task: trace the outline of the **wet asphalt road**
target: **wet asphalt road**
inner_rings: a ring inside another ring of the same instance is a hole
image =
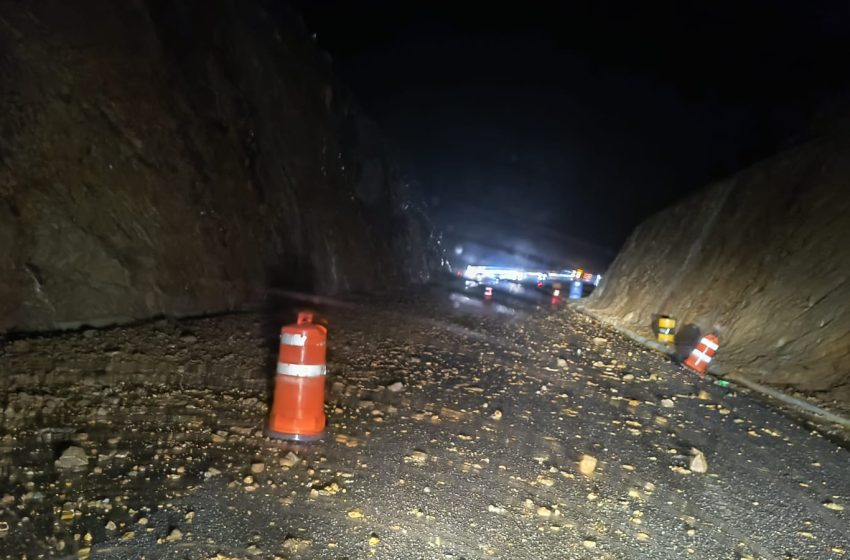
[[[279,325],[292,319],[289,312],[246,314],[22,339],[6,344],[0,356],[4,384],[0,389],[0,558],[374,558],[378,559],[485,558],[535,559],[546,558],[843,558],[850,548],[850,452],[769,403],[745,392],[715,386],[570,310],[535,310],[506,298],[486,306],[469,294],[440,292],[416,297],[363,298],[323,307],[329,322],[328,434],[322,442],[306,445],[285,444],[262,437]],[[54,462],[70,447],[83,449],[83,464],[72,470]],[[597,464],[591,473],[580,468],[581,458]],[[708,472],[700,472],[699,455],[704,457]]]

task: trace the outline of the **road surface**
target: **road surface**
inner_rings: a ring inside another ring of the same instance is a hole
[[[262,437],[280,324],[292,320],[291,309],[15,339],[0,350],[3,381],[0,396],[0,558],[328,558],[422,559],[847,558],[850,545],[850,451],[754,395],[713,385],[570,310],[533,312],[434,291],[417,296],[352,299],[321,307],[329,322],[328,432],[324,441],[307,445],[284,444]]]

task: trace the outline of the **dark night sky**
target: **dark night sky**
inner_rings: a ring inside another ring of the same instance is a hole
[[[302,0],[296,3],[321,47],[331,54],[338,74],[396,147],[452,245],[463,244],[474,259],[504,260],[506,256],[474,249],[475,242],[520,255],[533,255],[552,265],[600,265],[611,258],[637,222],[694,189],[808,137],[813,117],[836,111],[849,82],[845,55],[850,52],[850,3],[814,1],[656,2],[521,2],[506,10],[491,2],[459,2]]]

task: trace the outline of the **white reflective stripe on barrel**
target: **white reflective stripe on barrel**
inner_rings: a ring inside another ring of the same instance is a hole
[[[711,349],[716,351],[719,347],[719,345],[715,343],[711,340],[706,337],[705,337],[701,339],[701,343],[705,345],[707,347]]]
[[[301,377],[313,377],[326,375],[326,365],[289,364],[278,362],[277,367],[277,374]]]
[[[706,354],[699,350],[695,349],[692,351],[692,355],[694,355],[698,357],[697,364],[701,361],[706,361],[704,362],[708,363],[711,361],[712,357]]]
[[[280,338],[281,344],[286,345],[302,347],[305,346],[306,339],[306,335],[295,333],[283,333]]]

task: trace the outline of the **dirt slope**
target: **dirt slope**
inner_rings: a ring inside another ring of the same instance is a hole
[[[742,372],[763,382],[794,386],[807,391],[827,391],[841,399],[850,400],[850,254],[850,188],[850,143],[846,136],[820,140],[767,160],[725,181],[710,186],[641,224],[625,245],[599,289],[588,301],[590,309],[620,325],[649,336],[653,314],[664,313],[676,317],[681,325],[719,333],[722,348],[715,362],[721,370]]]
[[[390,161],[382,137],[333,80],[330,61],[316,47],[296,14],[278,1],[231,2],[226,0],[191,2],[93,0],[82,4],[51,0],[36,3],[0,0],[0,229],[0,330],[54,328],[84,323],[99,324],[164,314],[177,315],[233,309],[257,298],[267,286],[321,292],[362,289],[425,277],[434,253],[428,250],[431,230]]]

